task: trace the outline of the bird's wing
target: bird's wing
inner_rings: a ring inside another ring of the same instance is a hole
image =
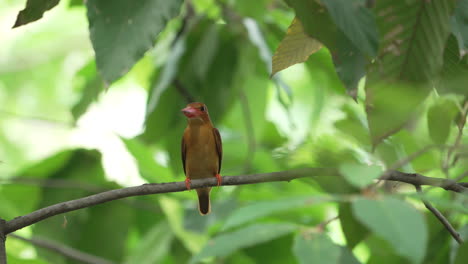
[[[183,135],[181,145],[181,156],[183,165],[184,173],[185,175],[186,173],[186,163],[185,165],[186,157],[186,149],[187,151],[186,147],[185,138]]]
[[[219,129],[213,128],[213,133],[215,140],[216,149],[218,157],[218,173],[220,173],[222,161],[222,142],[220,134],[218,130]]]

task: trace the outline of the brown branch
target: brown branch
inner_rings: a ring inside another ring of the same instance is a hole
[[[417,173],[406,173],[398,171],[388,171],[381,177],[386,180],[402,182],[414,185],[428,185],[442,188],[446,190],[461,193],[468,194],[468,188],[464,187],[463,183],[459,183],[451,179],[440,178],[436,178],[424,176]]]
[[[34,238],[27,238],[14,234],[9,234],[9,236],[24,241],[28,242],[36,246],[44,248],[52,251],[62,255],[68,258],[79,261],[83,263],[92,264],[113,264],[114,262],[83,252],[59,243],[47,240]]]
[[[422,198],[421,199],[427,209],[433,213],[436,218],[440,221],[458,243],[462,245],[463,241],[459,234],[453,227],[447,219],[434,207],[426,200],[426,199]],[[415,185],[415,187],[418,193],[422,193],[421,186],[419,185]]]
[[[5,234],[10,233],[48,218],[59,214],[84,208],[111,201],[128,197],[164,193],[186,191],[185,182],[172,182],[170,183],[148,184],[132,187],[117,189],[104,192],[78,199],[60,203],[43,208],[26,215],[14,218],[6,223]],[[293,170],[269,173],[233,176],[227,176],[223,177],[222,185],[240,185],[279,181],[289,181],[300,178],[322,176],[339,176],[338,169],[328,168],[304,168]],[[395,171],[390,171],[384,175],[387,180],[403,182],[415,185],[428,185],[437,186],[451,191],[468,194],[468,189],[458,183],[448,179],[426,177],[418,174],[406,173]],[[200,188],[217,186],[217,181],[215,177],[202,179],[192,180],[191,185],[193,189]]]
[[[4,219],[0,219],[0,264],[5,264],[7,263],[6,250],[5,246],[6,238],[6,222]]]

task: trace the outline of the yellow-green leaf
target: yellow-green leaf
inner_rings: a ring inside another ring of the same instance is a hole
[[[322,45],[319,41],[309,36],[305,33],[302,24],[296,17],[292,22],[287,31],[285,36],[281,42],[276,50],[272,60],[272,71],[271,76],[278,72],[291,66],[298,63],[301,63],[307,60],[309,56],[320,49]]]

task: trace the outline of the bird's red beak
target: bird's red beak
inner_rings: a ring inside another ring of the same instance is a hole
[[[186,107],[181,110],[185,116],[189,118],[193,118],[199,115],[198,109],[191,107]]]

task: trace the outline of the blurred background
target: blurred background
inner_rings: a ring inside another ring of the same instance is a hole
[[[313,54],[305,63],[292,66],[271,78],[271,57],[296,14],[284,2],[275,0],[247,1],[192,0],[184,4],[179,16],[171,20],[157,38],[156,43],[124,76],[112,83],[105,82],[97,70],[89,33],[86,7],[79,1],[62,1],[36,22],[12,29],[18,12],[24,8],[25,1],[0,0],[0,200],[0,217],[9,220],[54,203],[79,198],[105,190],[142,184],[185,180],[180,159],[180,141],[187,121],[180,111],[191,100],[207,103],[214,124],[221,131],[224,153],[221,175],[227,176],[278,171],[304,167],[337,167],[346,162],[356,162],[385,168],[432,143],[427,131],[426,106],[422,107],[410,130],[402,130],[373,150],[367,125],[362,82],[355,102],[347,93],[336,73],[330,53],[325,47]],[[296,234],[316,236],[320,246],[341,250],[349,245],[350,260],[365,263],[379,263],[386,258],[392,261],[407,261],[383,239],[354,222],[356,229],[346,239],[338,216],[353,218],[349,204],[351,187],[331,179],[317,180],[305,179],[288,182],[214,188],[212,192],[212,214],[199,216],[195,191],[130,198],[56,216],[16,232],[20,236],[47,239],[119,263],[188,263],[203,260],[208,263],[297,263],[303,254]],[[7,241],[7,253],[11,263],[80,263],[65,256],[11,237]],[[404,164],[405,171],[417,171],[433,177],[445,177],[440,165],[443,153],[435,148]],[[434,190],[435,201],[462,214],[451,215],[460,227],[467,223],[465,199],[456,204],[446,202],[452,197],[444,191]],[[443,260],[448,258],[450,236],[432,216],[421,210],[430,228],[447,247]],[[459,175],[468,169],[465,163],[451,169],[451,175]],[[419,209],[424,207],[406,192],[404,187],[401,194]],[[387,248],[387,252],[373,251],[372,245]],[[455,139],[457,133],[453,128],[449,140]],[[398,184],[390,184],[389,189],[401,189]],[[465,135],[461,142],[468,143]]]

